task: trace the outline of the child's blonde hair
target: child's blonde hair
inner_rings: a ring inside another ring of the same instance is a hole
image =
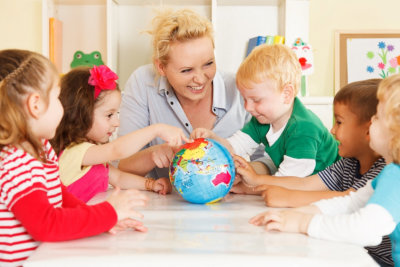
[[[295,53],[288,47],[284,45],[269,45],[265,44],[256,47],[242,63],[237,71],[236,82],[239,87],[247,88],[251,88],[251,83],[260,83],[268,79],[273,80],[279,90],[283,90],[284,86],[288,84],[292,84],[294,91],[294,95],[297,95],[301,81],[301,66]]]
[[[213,30],[211,22],[207,19],[188,9],[182,9],[177,11],[173,11],[168,9],[161,11],[152,19],[152,29],[147,32],[153,35],[153,64],[158,59],[162,65],[166,65],[169,59],[168,55],[171,43],[177,41],[182,42],[203,37],[210,37],[214,47]]]
[[[378,100],[381,102],[385,102],[384,116],[385,116],[384,120],[388,123],[389,130],[391,132],[390,149],[390,153],[392,158],[395,163],[400,164],[400,100],[400,74],[396,74],[398,75],[393,75],[386,78],[380,83],[377,94]]]
[[[27,124],[28,117],[24,105],[26,98],[30,93],[37,92],[43,97],[48,104],[50,90],[57,80],[58,75],[55,66],[45,57],[37,53],[25,50],[10,49],[0,51],[0,112],[1,116],[0,125],[0,151],[4,146],[19,144],[26,141],[32,145],[34,150],[38,155],[32,155],[39,158],[43,150],[41,140],[36,140]]]

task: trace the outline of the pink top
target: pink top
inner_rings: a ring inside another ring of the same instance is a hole
[[[88,149],[95,144],[84,142],[66,148],[59,156],[60,176],[62,182],[67,188],[67,190],[81,200],[85,202],[89,201],[97,193],[106,191],[108,187],[109,175],[109,168],[107,164],[100,164],[89,166],[83,165],[83,159]]]
[[[100,192],[104,192],[108,189],[109,171],[108,165],[104,166],[102,163],[97,165],[91,166],[90,170],[83,176],[79,179],[68,186],[67,185],[67,190],[78,198],[85,202],[89,201],[93,197]]]

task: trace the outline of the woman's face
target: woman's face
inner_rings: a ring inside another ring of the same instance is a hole
[[[216,68],[213,45],[211,40],[208,36],[182,42],[175,42],[170,45],[169,58],[167,65],[162,65],[156,61],[156,65],[160,74],[161,75],[166,77],[173,88],[180,101],[187,101],[191,102],[200,100],[204,98],[208,92],[212,91],[212,81],[216,72]]]

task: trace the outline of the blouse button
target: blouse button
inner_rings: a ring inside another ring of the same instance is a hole
[[[185,123],[185,126],[188,127],[190,125],[187,123]]]
[[[174,104],[172,100],[170,103],[172,106]]]

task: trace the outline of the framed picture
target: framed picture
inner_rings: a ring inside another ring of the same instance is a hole
[[[393,74],[400,73],[400,30],[389,30],[381,31],[376,30],[374,31],[335,31],[335,92],[348,83],[361,80],[373,78],[384,78]]]

